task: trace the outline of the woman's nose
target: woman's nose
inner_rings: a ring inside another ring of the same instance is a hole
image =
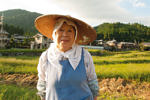
[[[67,32],[65,30],[63,33],[63,36],[68,36]]]

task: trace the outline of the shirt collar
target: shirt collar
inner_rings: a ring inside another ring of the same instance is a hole
[[[74,70],[76,69],[81,59],[81,54],[82,50],[80,46],[76,45],[72,46],[72,49],[69,50],[65,52],[60,51],[56,46],[54,43],[52,43],[49,48],[48,51],[48,59],[51,63],[55,63],[56,66],[56,62],[60,61],[62,57],[62,56],[66,58],[68,58],[68,59]]]

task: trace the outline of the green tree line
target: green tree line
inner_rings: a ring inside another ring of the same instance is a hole
[[[18,26],[23,29],[25,33],[35,33],[33,34],[37,33],[37,31],[34,26],[34,21],[37,17],[41,15],[40,13],[32,12],[20,9],[14,9],[10,10],[2,11],[0,12],[0,16],[1,16],[3,12],[4,20],[4,24],[12,25],[16,27],[18,27]]]
[[[136,43],[145,42],[150,42],[150,27],[142,25],[137,23],[132,24],[128,23],[130,24],[125,24],[118,22],[116,23],[105,23],[98,26],[94,27],[96,29],[97,35],[97,39],[99,40],[101,39],[106,40],[110,40],[114,39],[118,41],[118,42],[122,41],[129,42],[138,42]]]
[[[145,42],[150,42],[150,27],[146,26],[136,23],[132,24],[128,23],[129,24],[125,24],[118,22],[116,23],[104,23],[99,25],[95,27],[94,27],[97,33],[97,39],[109,40],[115,39],[116,40],[119,42],[121,41],[130,42],[138,42],[136,43]],[[38,16],[42,15],[42,14],[34,12],[30,12],[25,10],[19,9],[14,9],[12,10],[8,10],[0,12],[0,15],[4,14],[4,22],[5,26],[4,26],[6,31],[7,31],[11,34],[17,34],[31,36],[37,33],[38,32],[35,28],[34,25],[34,21]]]
[[[4,30],[5,30],[9,33],[9,37],[12,35],[16,34],[20,35],[24,35],[24,30],[18,26],[11,25],[5,24],[4,26]]]
[[[23,36],[30,36],[28,37],[35,35],[35,33],[31,32],[27,32],[22,28],[18,26],[11,25],[5,24],[4,26],[4,30],[8,32],[9,33],[9,37],[11,37],[11,35],[17,34]]]

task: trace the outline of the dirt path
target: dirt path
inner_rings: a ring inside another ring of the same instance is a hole
[[[146,82],[138,82],[127,80],[122,79],[120,78],[116,79],[114,78],[110,78],[112,79],[107,79],[99,80],[100,91],[100,95],[102,94],[106,94],[106,93],[110,95],[121,96],[121,95],[124,96],[131,97],[136,96],[137,98],[141,98],[145,100],[150,100],[150,83]],[[5,75],[0,74],[0,83],[13,84],[21,85],[26,86],[33,86],[35,87],[37,83],[38,78],[37,75],[21,74],[3,74]]]

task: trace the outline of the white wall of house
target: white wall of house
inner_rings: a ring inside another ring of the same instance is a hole
[[[32,41],[31,44],[30,48],[32,49],[36,48],[35,49],[41,48],[39,49],[46,48],[50,45],[50,43],[53,41],[49,39],[41,34],[37,33],[39,34],[37,34],[34,36],[33,37],[35,41]]]
[[[0,48],[5,48],[9,40],[8,35],[8,33],[4,32],[1,31],[0,34]]]

